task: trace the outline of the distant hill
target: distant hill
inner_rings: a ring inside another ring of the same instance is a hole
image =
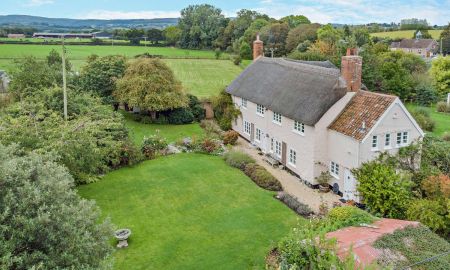
[[[40,31],[64,30],[79,29],[104,29],[102,30],[117,28],[157,28],[161,29],[178,23],[178,18],[139,19],[131,19],[109,20],[85,19],[52,18],[24,15],[0,15],[0,27],[13,27],[17,26],[32,27]]]

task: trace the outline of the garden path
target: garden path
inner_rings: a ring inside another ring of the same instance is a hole
[[[249,143],[241,138],[240,137],[234,148],[242,151],[248,154],[255,159],[258,164],[264,167],[275,177],[279,180],[283,187],[284,191],[298,198],[299,201],[310,206],[315,213],[319,213],[319,208],[322,203],[326,204],[330,210],[333,206],[333,203],[339,203],[340,197],[332,192],[326,193],[321,193],[316,189],[312,189],[305,184],[297,177],[281,169],[273,167],[263,160],[263,156],[258,155],[258,151]]]

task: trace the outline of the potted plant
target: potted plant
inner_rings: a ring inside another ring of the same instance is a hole
[[[330,184],[331,177],[330,173],[328,171],[322,172],[319,177],[316,178],[317,183],[318,181],[319,187],[320,192],[322,192],[326,193],[330,191],[330,187],[329,182]]]

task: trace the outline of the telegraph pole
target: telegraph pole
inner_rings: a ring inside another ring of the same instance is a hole
[[[63,85],[63,90],[64,108],[64,118],[67,122],[68,115],[67,117],[67,92],[66,73],[66,54],[65,50],[64,33],[62,36],[62,59]]]

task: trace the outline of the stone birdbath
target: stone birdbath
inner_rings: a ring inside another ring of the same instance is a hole
[[[123,248],[128,247],[128,243],[127,240],[130,236],[131,234],[131,230],[129,229],[120,229],[114,232],[115,239],[116,238],[119,242],[117,245],[118,248]]]

